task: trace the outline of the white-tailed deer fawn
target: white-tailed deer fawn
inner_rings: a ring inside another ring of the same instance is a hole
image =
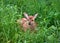
[[[26,31],[28,29],[34,30],[35,29],[37,25],[36,26],[35,18],[36,18],[38,14],[36,14],[33,16],[28,16],[28,14],[24,12],[24,14],[25,18],[20,19],[22,20],[18,19],[17,22],[17,23],[21,25],[24,31]]]

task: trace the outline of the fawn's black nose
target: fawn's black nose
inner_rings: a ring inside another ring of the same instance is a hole
[[[31,25],[31,22],[29,22],[29,25]]]

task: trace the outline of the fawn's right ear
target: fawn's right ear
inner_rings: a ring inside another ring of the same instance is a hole
[[[34,18],[34,21],[37,16],[38,14],[39,13],[35,14],[33,20]]]
[[[29,17],[27,13],[25,12],[24,11],[24,15],[28,20],[29,18]]]

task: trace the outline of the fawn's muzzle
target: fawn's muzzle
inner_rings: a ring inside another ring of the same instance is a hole
[[[29,25],[31,25],[31,22],[29,22]]]

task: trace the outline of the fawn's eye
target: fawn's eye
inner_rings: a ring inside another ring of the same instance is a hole
[[[32,19],[32,21],[33,21],[33,20]]]

